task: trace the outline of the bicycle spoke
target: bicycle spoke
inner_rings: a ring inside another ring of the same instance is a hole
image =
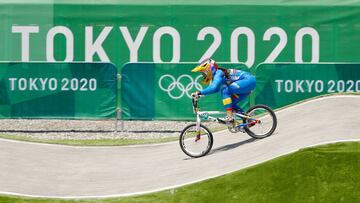
[[[258,138],[263,138],[268,136],[272,134],[276,127],[276,123],[277,123],[275,114],[272,112],[270,108],[263,105],[257,105],[259,106],[254,106],[248,113],[248,114],[251,118],[245,120],[249,123],[245,128],[248,134],[253,137]],[[256,121],[257,122],[252,122],[252,121]]]
[[[212,146],[212,141],[213,143],[211,132],[202,126],[200,132],[196,132],[196,126],[197,125],[193,124],[184,129],[180,137],[180,145],[182,150],[188,155],[194,157],[199,157],[204,155],[209,152]]]

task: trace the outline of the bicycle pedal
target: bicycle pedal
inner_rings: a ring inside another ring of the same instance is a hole
[[[239,131],[234,127],[232,127],[228,126],[228,130],[232,133],[236,133]]]
[[[237,127],[239,131],[240,132],[245,133],[246,132],[244,128],[242,127]]]
[[[228,127],[228,130],[233,133],[241,132],[244,133],[246,132],[244,128],[243,127],[237,126],[236,127],[232,126],[233,127]]]

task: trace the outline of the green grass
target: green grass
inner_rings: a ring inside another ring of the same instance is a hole
[[[360,202],[360,142],[350,142],[327,145],[301,150],[295,153],[277,158],[259,165],[216,178],[187,186],[166,191],[139,196],[123,198],[100,199],[86,200],[63,200],[26,198],[14,196],[4,196],[0,197],[0,202],[19,202],[23,203],[52,202],[66,203],[81,202],[100,202],[104,203],[123,202],[182,202],[186,203],[191,202],[197,203],[202,202],[267,202],[297,202],[301,203],[308,202],[322,202],[326,203],[333,202]]]

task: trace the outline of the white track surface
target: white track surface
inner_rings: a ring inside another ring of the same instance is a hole
[[[270,137],[260,140],[251,139],[247,134],[232,134],[227,131],[215,133],[213,148],[209,155],[196,159],[189,158],[180,150],[178,142],[154,145],[119,147],[76,147],[22,142],[0,139],[0,193],[38,197],[74,198],[111,197],[146,193],[185,185],[225,174],[257,164],[306,147],[333,142],[360,140],[360,96],[334,96],[317,99],[307,102],[276,112],[278,119],[278,127],[274,134]]]

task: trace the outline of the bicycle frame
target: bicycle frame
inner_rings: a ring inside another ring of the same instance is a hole
[[[192,100],[193,106],[193,112],[196,113],[196,131],[199,132],[200,130],[201,119],[209,120],[209,121],[221,123],[226,125],[226,123],[221,120],[217,117],[210,116],[210,115],[221,114],[226,114],[226,112],[222,111],[200,111],[200,109],[198,106],[198,98],[194,98],[193,96]],[[250,117],[250,116],[239,113],[234,113],[234,115],[238,117],[242,120],[247,119],[248,122],[242,123],[236,126],[232,126],[232,127],[237,128],[241,128],[247,125],[255,124],[259,122],[258,120]]]

